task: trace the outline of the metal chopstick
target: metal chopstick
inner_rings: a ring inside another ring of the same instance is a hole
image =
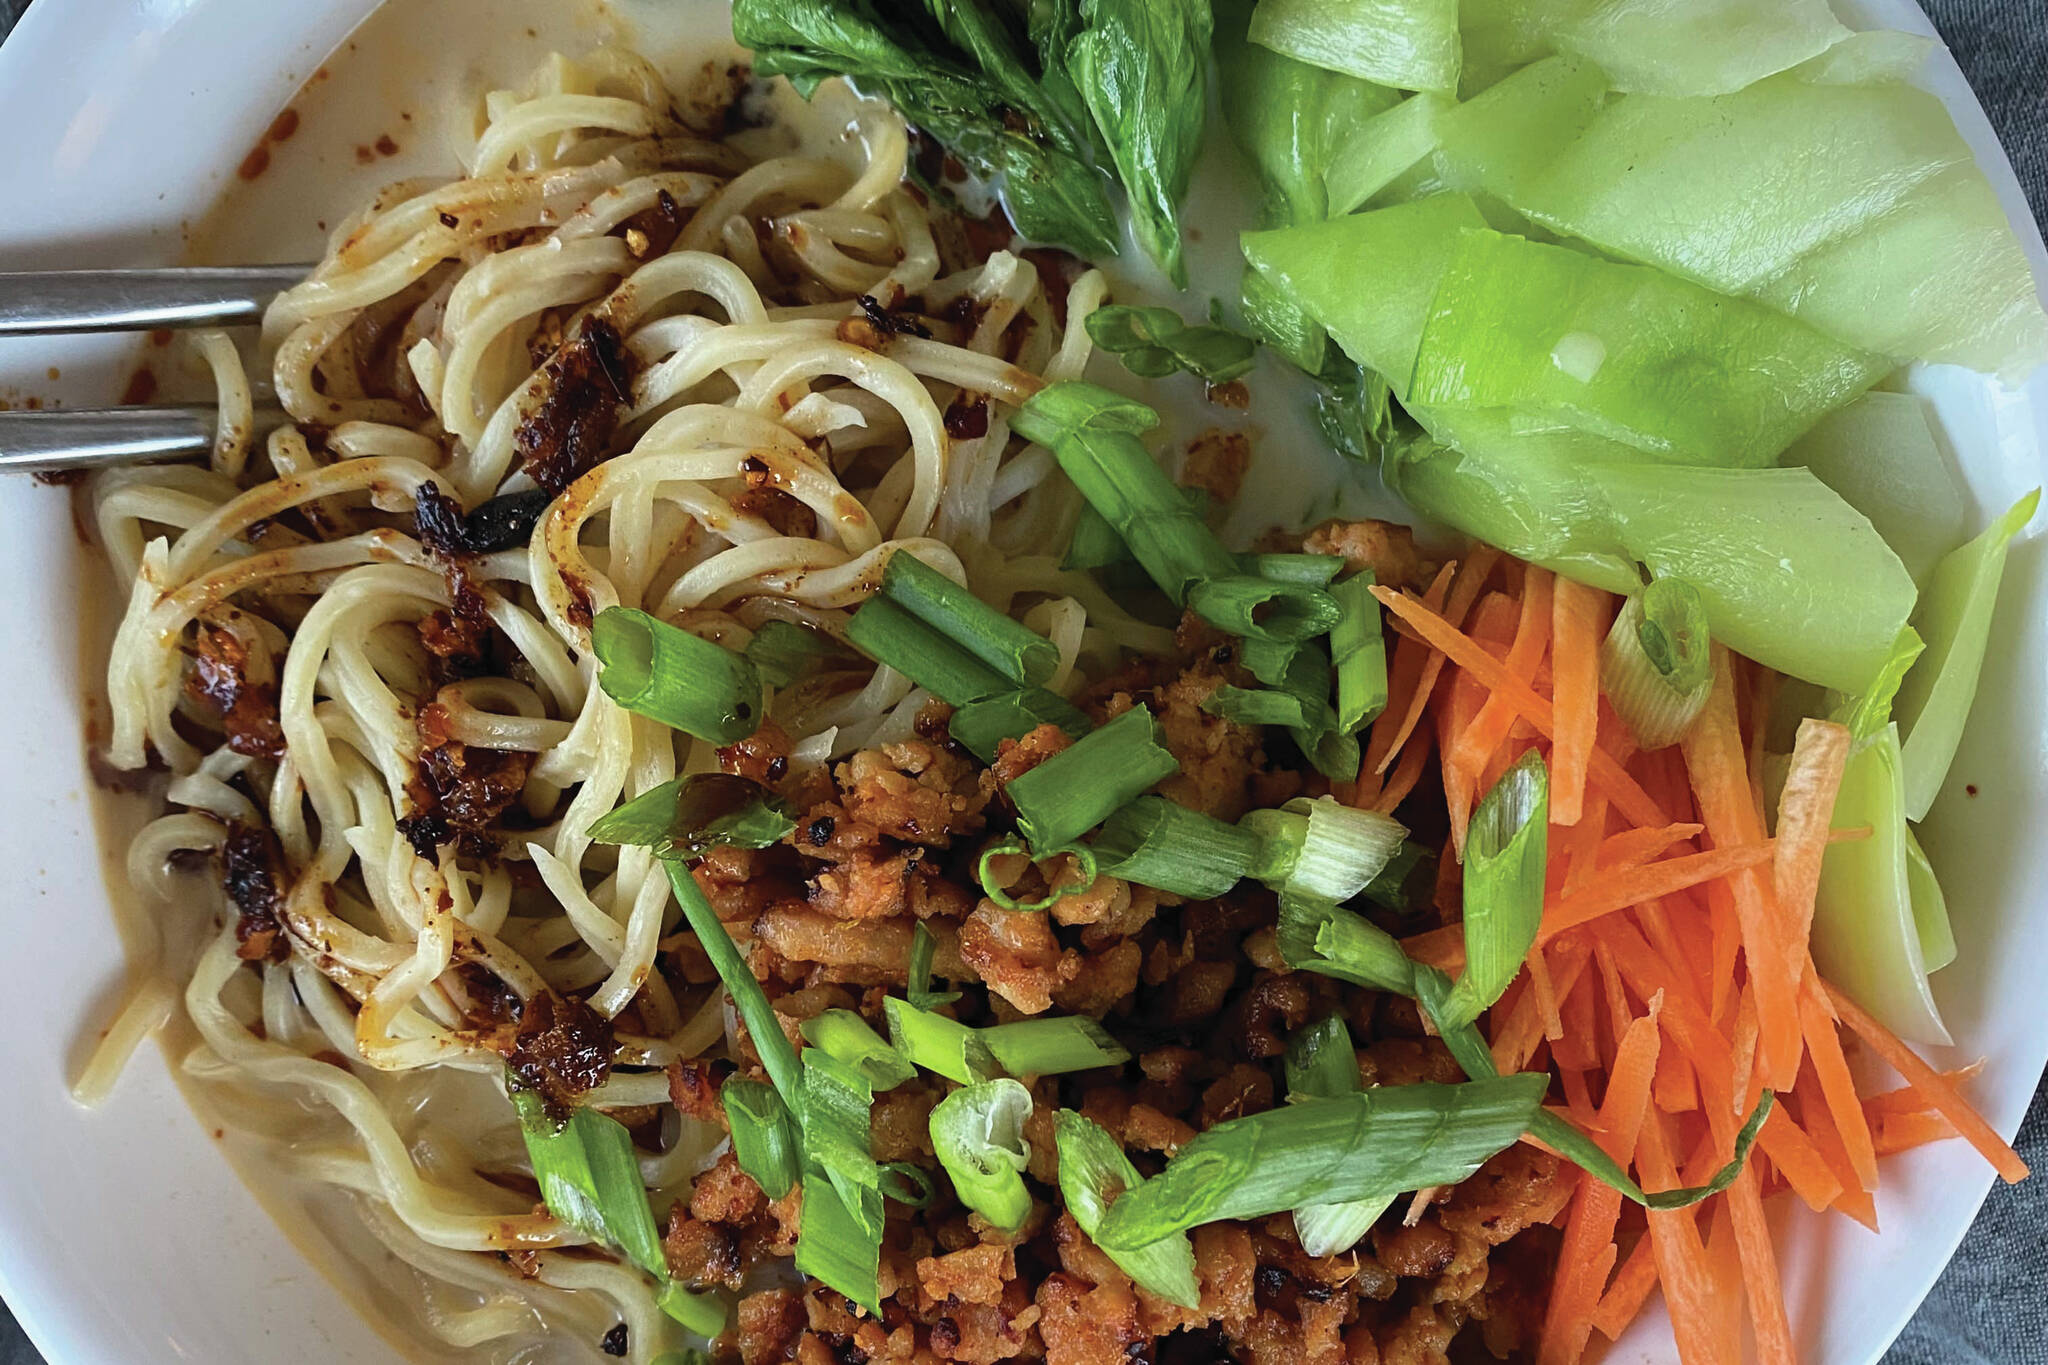
[[[194,267],[155,269],[17,272],[0,274],[0,336],[111,332],[253,324],[259,321],[268,300],[303,280],[314,267],[304,264],[255,267]]]
[[[218,413],[209,406],[161,406],[73,411],[0,411],[0,473],[81,471],[119,465],[157,463],[207,457],[213,451]],[[255,421],[259,433],[286,420],[281,410],[258,407]]]

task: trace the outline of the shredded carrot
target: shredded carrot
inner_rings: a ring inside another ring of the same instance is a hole
[[[1759,1365],[1795,1365],[1796,1358],[1776,1260],[1762,1204],[1756,1167],[1745,1166],[1727,1192],[1726,1205],[1733,1219],[1735,1237],[1756,1340]]]
[[[1421,636],[1453,662],[1469,671],[1497,695],[1508,699],[1539,733],[1554,740],[1555,726],[1551,703],[1509,673],[1504,664],[1442,617],[1413,598],[1376,586],[1370,590],[1397,618],[1408,622]],[[1632,821],[1643,826],[1670,823],[1661,809],[1614,758],[1596,745],[1589,764],[1590,777],[1606,789],[1618,808]]]
[[[1556,729],[1551,759],[1550,813],[1553,824],[1575,826],[1580,820],[1599,719],[1598,651],[1611,607],[1607,593],[1559,577],[1553,591],[1552,668]]]
[[[1800,724],[1780,800],[1773,865],[1773,888],[1779,916],[1785,921],[1780,944],[1789,957],[1783,969],[1796,975],[1802,973],[1834,805],[1853,741],[1848,728],[1829,721],[1808,718]]]
[[[1711,1014],[1716,1021],[1725,1019],[1732,1004],[1736,975],[1736,964],[1741,945],[1739,920],[1731,887],[1726,880],[1718,880],[1705,887],[1710,938]]]
[[[1749,980],[1755,992],[1763,1078],[1768,1085],[1789,1089],[1795,1081],[1802,1049],[1797,1008],[1798,976],[1791,966],[1796,956],[1787,945],[1768,882],[1756,871],[1745,871],[1730,878]],[[1747,759],[1737,722],[1732,665],[1726,649],[1714,646],[1714,682],[1705,709],[1679,742],[1708,833],[1717,847],[1748,844],[1762,837],[1761,819],[1751,798]]]
[[[1412,707],[1426,666],[1435,651],[1419,635],[1397,632],[1388,667],[1388,701],[1371,727],[1362,769],[1363,773],[1377,775],[1382,771],[1383,761],[1395,752],[1395,739]],[[1457,566],[1446,562],[1422,596],[1432,611],[1443,611]],[[1397,615],[1393,624],[1403,625]]]
[[[1727,1344],[1713,1327],[1715,1294],[1711,1275],[1706,1264],[1705,1249],[1691,1212],[1653,1209],[1647,1215],[1649,1238],[1681,1360],[1687,1365],[1734,1365],[1738,1357],[1727,1352]],[[1645,1188],[1660,1190],[1676,1188],[1679,1181],[1668,1148],[1663,1116],[1652,1112],[1644,1124],[1637,1152]]]
[[[1463,670],[1455,671],[1436,708],[1438,752],[1446,755],[1450,753],[1488,699],[1486,689]],[[1461,863],[1470,816],[1479,796],[1475,774],[1469,774],[1456,764],[1446,761],[1441,764],[1442,783],[1449,817],[1451,842],[1457,861]]]
[[[1948,1118],[1937,1112],[1894,1114],[1880,1121],[1874,1133],[1875,1150],[1881,1155],[1890,1155],[1933,1142],[1961,1136],[1956,1127]]]
[[[1514,676],[1533,686],[1538,666],[1549,643],[1553,574],[1532,564],[1525,575],[1518,622],[1505,665]],[[1460,738],[1457,748],[1445,755],[1446,768],[1455,767],[1476,783],[1489,756],[1507,740],[1517,716],[1515,708],[1502,698],[1489,696],[1477,717]]]
[[[1657,1269],[1650,1236],[1641,1238],[1614,1278],[1591,1319],[1593,1327],[1611,1342],[1617,1340],[1640,1313],[1657,1281]]]
[[[1431,750],[1428,744],[1416,744],[1405,747],[1399,764],[1385,786],[1371,803],[1370,808],[1382,814],[1391,814],[1415,788],[1426,766]]]
[[[1773,845],[1768,841],[1708,851],[1599,874],[1587,889],[1545,908],[1539,942],[1567,929],[1623,909],[1703,883],[1719,881],[1733,873],[1759,865],[1771,858]]]
[[[1821,983],[1839,1018],[1912,1086],[1978,1150],[2006,1182],[2017,1183],[2028,1175],[2028,1166],[1962,1096],[1958,1090],[1873,1017],[1831,984]]]
[[[1862,1191],[1874,1191],[1877,1185],[1876,1155],[1868,1122],[1840,1044],[1836,1020],[1817,991],[1803,990],[1800,999],[1802,1024],[1812,1071],[1827,1107],[1831,1122]]]
[[[1862,1107],[1869,1121],[1874,1125],[1890,1115],[1933,1112],[1933,1107],[1924,1093],[1915,1087],[1908,1085],[1874,1095],[1863,1100]],[[1950,1085],[1959,1085],[1975,1078],[1983,1069],[1984,1061],[1980,1059],[1966,1066],[1940,1073]]]
[[[1527,963],[1529,984],[1542,1025],[1544,1037],[1552,1042],[1561,1039],[1563,1032],[1556,988],[1545,960],[1545,949],[1539,945],[1532,948]]]
[[[1497,1069],[1504,1075],[1528,1069],[1545,1036],[1543,1014],[1532,992],[1525,992],[1516,1002],[1493,1042],[1493,1052]],[[1552,978],[1558,992],[1568,992],[1575,986],[1590,957],[1590,947],[1582,938],[1568,936],[1559,940],[1553,951],[1557,960]]]
[[[1803,1069],[1791,1100],[1796,1104],[1797,1122],[1834,1172],[1844,1189],[1832,1206],[1873,1231],[1877,1230],[1875,1205],[1870,1193],[1865,1190],[1839,1134],[1813,1068]]]
[[[1445,662],[1442,651],[1432,650],[1425,658],[1405,711],[1390,738],[1388,747],[1372,767],[1376,773],[1384,773],[1412,734],[1426,709]],[[1459,571],[1445,603],[1444,620],[1454,626],[1460,623],[1476,601],[1488,577],[1501,558],[1499,551],[1483,546],[1477,548]],[[1374,739],[1379,738],[1376,725]]]
[[[1704,1239],[1707,1266],[1715,1287],[1715,1311],[1711,1324],[1719,1349],[1727,1358],[1739,1358],[1745,1297],[1743,1270],[1738,1242],[1728,1201],[1724,1198],[1715,1201],[1706,1213],[1707,1229]]]

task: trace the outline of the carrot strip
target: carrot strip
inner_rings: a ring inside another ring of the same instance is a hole
[[[1554,740],[1555,723],[1551,703],[1508,672],[1505,665],[1443,618],[1413,598],[1376,586],[1370,590],[1398,619],[1403,620],[1454,663],[1468,670],[1497,695],[1506,697],[1539,733]],[[1625,816],[1639,825],[1658,825],[1669,823],[1663,811],[1611,755],[1595,746],[1589,765],[1589,776],[1606,790]]]
[[[1716,1287],[1715,1314],[1712,1326],[1724,1355],[1732,1358],[1740,1356],[1745,1295],[1740,1250],[1728,1201],[1724,1198],[1714,1202],[1707,1216],[1708,1229],[1704,1240],[1707,1266]]]
[[[1413,694],[1409,697],[1406,711],[1390,738],[1389,746],[1373,767],[1374,772],[1384,773],[1419,724],[1446,660],[1441,651],[1432,651],[1424,660]],[[1446,602],[1443,619],[1454,626],[1460,623],[1477,599],[1486,579],[1500,559],[1500,552],[1480,545],[1459,571]]]
[[[1654,1091],[1654,1099],[1659,1108],[1667,1113],[1690,1113],[1699,1110],[1701,1102],[1696,1080],[1690,1064],[1680,1051],[1673,1049],[1660,1056]]]
[[[1564,930],[1662,896],[1721,879],[1763,863],[1771,857],[1772,845],[1769,841],[1716,849],[1602,874],[1592,887],[1546,907],[1539,935],[1539,943]]]
[[[1562,1037],[1563,1029],[1556,988],[1545,959],[1545,949],[1539,945],[1532,949],[1526,964],[1529,984],[1543,1029],[1544,1037],[1554,1042]]]
[[[1949,1082],[1845,994],[1826,982],[1821,983],[1839,1018],[1912,1086],[1922,1092],[1932,1104],[1992,1165],[2001,1177],[2014,1184],[2028,1175],[2028,1166]]]
[[[1448,756],[1488,699],[1484,687],[1460,668],[1455,672],[1436,709],[1438,752]],[[1470,816],[1479,797],[1475,777],[1447,759],[1441,765],[1441,777],[1449,819],[1451,842],[1457,861],[1461,863]]]
[[[1710,935],[1711,1016],[1717,1021],[1726,1019],[1736,979],[1736,964],[1741,944],[1739,919],[1732,889],[1727,881],[1719,880],[1705,887]]]
[[[1783,921],[1782,946],[1789,956],[1782,969],[1796,976],[1803,974],[1815,903],[1836,798],[1853,742],[1848,728],[1832,722],[1808,718],[1800,724],[1780,800],[1773,863],[1773,887],[1778,913]]]
[[[1811,1069],[1827,1107],[1832,1124],[1862,1190],[1873,1191],[1877,1186],[1876,1155],[1867,1118],[1841,1047],[1835,1019],[1822,998],[1814,991],[1804,990],[1800,999],[1802,1026],[1806,1036]]]
[[[1370,808],[1382,814],[1391,814],[1414,789],[1419,781],[1431,751],[1428,744],[1409,745],[1402,754],[1400,762],[1382,790],[1370,804]]]
[[[1727,1192],[1726,1205],[1733,1218],[1735,1238],[1756,1341],[1759,1365],[1795,1365],[1796,1359],[1776,1258],[1762,1204],[1756,1168],[1746,1165]]]
[[[1732,1365],[1737,1358],[1727,1353],[1719,1334],[1713,1330],[1715,1294],[1698,1228],[1688,1211],[1650,1210],[1647,1216],[1652,1252],[1683,1365],[1705,1365],[1706,1361]],[[1652,1113],[1644,1125],[1637,1151],[1644,1185],[1654,1191],[1677,1187],[1677,1175],[1668,1149],[1662,1116]]]
[[[1595,867],[1600,870],[1616,870],[1644,865],[1656,859],[1675,845],[1691,839],[1703,832],[1703,826],[1692,823],[1677,823],[1655,827],[1627,829],[1608,836],[1600,842]]]
[[[1389,663],[1389,686],[1387,703],[1372,725],[1362,769],[1363,773],[1378,774],[1382,769],[1382,760],[1394,752],[1394,739],[1411,707],[1426,665],[1433,652],[1431,646],[1419,636],[1398,632]],[[1456,564],[1445,563],[1423,595],[1423,599],[1433,611],[1442,611],[1447,599]]]
[[[1942,1114],[1934,1112],[1893,1115],[1881,1120],[1874,1134],[1875,1149],[1879,1154],[1890,1155],[1933,1142],[1960,1136],[1955,1125]]]
[[[1818,1212],[1834,1204],[1845,1187],[1812,1139],[1775,1104],[1758,1135],[1758,1144],[1793,1191],[1810,1208]]]
[[[1494,1041],[1493,1052],[1497,1068],[1504,1075],[1527,1069],[1544,1039],[1542,1012],[1533,994],[1525,992],[1518,1000],[1501,1033]],[[1560,940],[1553,951],[1557,961],[1552,981],[1560,993],[1572,991],[1590,958],[1590,949],[1584,940],[1574,936]]]
[[[1511,673],[1531,685],[1549,642],[1554,576],[1547,570],[1532,565],[1527,567],[1518,621],[1506,664]],[[1491,696],[1445,761],[1447,766],[1456,766],[1476,781],[1489,755],[1507,740],[1517,716],[1515,708],[1502,698]]]
[[[1892,1114],[1919,1113],[1932,1112],[1932,1106],[1925,1095],[1915,1087],[1908,1085],[1871,1096],[1863,1100],[1862,1106],[1870,1122],[1874,1124]],[[1952,1085],[1960,1085],[1980,1074],[1985,1062],[1980,1059],[1967,1066],[1939,1073]]]
[[[1560,1067],[1570,1071],[1591,1070],[1600,1064],[1594,1050],[1597,1033],[1595,991],[1593,983],[1583,973],[1573,987],[1560,997],[1561,1036],[1551,1041],[1552,1052]]]
[[[1798,1122],[1835,1174],[1844,1189],[1832,1206],[1872,1231],[1878,1230],[1874,1201],[1870,1193],[1863,1188],[1831,1115],[1813,1068],[1804,1068],[1792,1097],[1797,1106]]]
[[[1585,791],[1599,720],[1598,651],[1610,605],[1606,593],[1561,577],[1556,580],[1553,593],[1552,654],[1553,692],[1556,725],[1552,755],[1550,810],[1553,824],[1575,826],[1582,817]]]
[[[1617,1340],[1640,1313],[1657,1281],[1657,1271],[1651,1237],[1643,1236],[1614,1277],[1591,1320],[1593,1327],[1611,1342]]]
[[[1767,880],[1756,871],[1744,870],[1730,879],[1751,986],[1755,993],[1763,1079],[1775,1088],[1789,1088],[1795,1082],[1802,1049],[1797,1008],[1798,978]],[[1704,711],[1679,742],[1708,833],[1716,846],[1745,845],[1762,838],[1761,820],[1751,799],[1747,761],[1737,721],[1732,666],[1727,650],[1717,645],[1714,650],[1714,683]]]

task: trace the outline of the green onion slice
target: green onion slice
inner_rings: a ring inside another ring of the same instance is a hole
[[[792,1112],[797,1112],[802,1101],[802,1075],[795,1050],[783,1033],[767,995],[688,869],[679,859],[663,859],[663,865],[685,917],[726,988],[772,1083]]]
[[[883,1001],[892,1044],[900,1054],[915,1065],[965,1085],[994,1078],[1001,1073],[998,1063],[978,1030],[950,1018],[912,1005],[909,1001],[890,996]]]
[[[1275,689],[1249,689],[1226,684],[1217,688],[1201,701],[1201,710],[1244,726],[1271,725],[1303,729],[1313,732],[1334,730],[1336,717],[1325,697]]]
[[[1103,874],[1192,899],[1213,899],[1224,894],[1248,873],[1261,848],[1257,835],[1157,796],[1141,796],[1110,814],[1091,846]]]
[[[1277,890],[1313,901],[1340,902],[1357,895],[1382,871],[1401,846],[1408,832],[1400,823],[1380,813],[1358,809],[1328,797],[1293,799],[1278,809],[1248,812],[1239,825],[1262,838],[1261,856],[1250,874]]]
[[[564,1223],[593,1238],[618,1248],[635,1266],[664,1279],[668,1271],[631,1138],[624,1126],[593,1108],[576,1106],[564,1116],[552,1112],[541,1094],[519,1083],[508,1074],[508,1087],[536,1179],[549,1212]]]
[[[1020,739],[1043,724],[1055,724],[1073,740],[1088,734],[1093,723],[1068,700],[1040,686],[1001,694],[957,707],[948,726],[951,737],[985,763],[992,762],[1003,739]]]
[[[1113,812],[1164,779],[1180,771],[1179,761],[1163,746],[1163,732],[1149,710],[1137,705],[1011,781],[1005,789],[1017,812],[1017,825],[1035,858],[1073,847],[1082,835],[1103,822]]]
[[[958,1000],[962,995],[957,991],[938,992],[931,989],[933,964],[937,945],[937,937],[925,922],[919,921],[914,928],[908,968],[906,996],[911,1005],[920,1010],[929,1011]]]
[[[1438,872],[1438,853],[1426,845],[1410,840],[1405,842],[1385,867],[1361,892],[1362,898],[1384,909],[1406,915],[1416,913],[1432,904]]]
[[[1701,713],[1712,685],[1712,664],[1705,606],[1697,590],[1681,578],[1660,576],[1624,604],[1600,649],[1601,684],[1617,715],[1628,725],[1643,750],[1659,749],[1676,743]]]
[[[1081,1016],[1033,1017],[980,1029],[979,1036],[1002,1069],[1015,1077],[1043,1076],[1121,1065],[1132,1057],[1097,1021]]]
[[[1290,729],[1290,736],[1317,771],[1334,782],[1350,782],[1357,778],[1361,764],[1361,751],[1357,736],[1337,729],[1314,730],[1298,727]]]
[[[858,1196],[850,1205],[824,1171],[814,1166],[806,1170],[803,1179],[803,1197],[795,1262],[798,1272],[821,1281],[877,1316],[881,1313],[878,1281],[881,1240],[885,1213],[880,1184],[859,1189]]]
[[[740,1169],[755,1180],[772,1200],[786,1195],[800,1173],[799,1145],[794,1120],[787,1106],[771,1086],[736,1076],[725,1081],[719,1092],[730,1130],[734,1155]]]
[[[1331,555],[1299,553],[1266,553],[1244,556],[1246,574],[1276,582],[1303,584],[1316,587],[1328,587],[1345,565],[1341,557]]]
[[[916,1069],[867,1024],[857,1012],[833,1008],[800,1023],[800,1033],[806,1042],[854,1070],[877,1092],[887,1091],[915,1077]]]
[[[1284,642],[1303,640],[1328,632],[1343,613],[1336,600],[1326,589],[1306,583],[1274,580],[1246,575],[1220,575],[1196,581],[1187,592],[1187,606],[1201,618],[1220,629],[1236,635]]]
[[[757,629],[745,649],[745,656],[768,686],[779,689],[786,687],[825,663],[836,661],[851,662],[850,656],[830,637],[818,631],[784,620],[770,620]]]
[[[1480,802],[1472,817],[1466,842],[1463,890],[1466,966],[1446,1004],[1447,1017],[1439,1022],[1453,1027],[1471,1023],[1500,997],[1522,968],[1540,927],[1545,889],[1548,817],[1548,774],[1541,754],[1532,749],[1509,768]]]
[[[749,779],[722,773],[698,773],[668,781],[617,807],[591,824],[591,839],[601,843],[647,847],[663,859],[695,859],[717,846],[763,849],[780,841],[796,827],[785,802]]]
[[[963,1204],[1003,1232],[1015,1232],[1030,1214],[1031,1198],[1022,1177],[1031,1152],[1023,1136],[1023,1126],[1034,1108],[1031,1094],[1019,1081],[998,1079],[964,1086],[952,1092],[931,1112],[929,1130],[935,1153],[950,1177]]]
[[[673,1279],[666,1279],[656,1292],[656,1305],[667,1315],[693,1334],[714,1339],[722,1334],[727,1324],[727,1307],[723,1300],[713,1293],[692,1291]]]
[[[1369,591],[1376,581],[1369,569],[1352,575],[1330,588],[1342,613],[1331,630],[1330,649],[1336,674],[1338,730],[1354,734],[1384,711],[1388,697],[1387,660],[1381,608]]]
[[[1116,1141],[1097,1124],[1074,1111],[1062,1109],[1054,1118],[1061,1194],[1067,1210],[1079,1225],[1140,1288],[1188,1309],[1198,1307],[1200,1296],[1192,1245],[1186,1234],[1164,1236],[1138,1248],[1119,1249],[1103,1244],[1100,1234],[1112,1201],[1120,1202],[1142,1189],[1146,1183]]]
[[[862,1073],[815,1047],[802,1053],[803,1069],[802,1135],[808,1161],[824,1173],[849,1209],[864,1217],[867,1206],[863,1193],[876,1188],[881,1177],[870,1150],[870,1120],[873,1092]],[[873,1228],[879,1237],[879,1222]]]
[[[1077,877],[1049,890],[1046,896],[1036,901],[1021,901],[1011,896],[1007,888],[998,884],[992,864],[997,858],[1031,854],[1024,842],[1011,836],[984,848],[977,862],[977,879],[984,896],[1004,910],[1023,913],[1045,911],[1064,897],[1085,892],[1098,877],[1098,867],[1094,853],[1088,846],[1076,844],[1053,853],[1066,852],[1074,857],[1078,872]]]
[[[1284,961],[1292,968],[1335,978],[1373,989],[1414,996],[1416,968],[1394,937],[1358,915],[1328,902],[1285,894],[1281,895],[1277,945]]]
[[[947,703],[959,707],[1013,690],[1016,684],[957,643],[925,623],[892,600],[877,595],[860,606],[848,620],[847,639],[864,654],[900,672]]]
[[[598,681],[603,691],[625,709],[714,744],[726,746],[745,738],[758,728],[764,711],[762,682],[756,668],[742,656],[637,610],[612,606],[599,614],[592,627],[592,644],[602,666]]]
[[[903,551],[889,557],[880,589],[883,596],[1020,687],[1037,687],[1056,672],[1059,660],[1058,648],[1048,639],[982,601],[971,590]]]
[[[1306,1204],[1358,1201],[1468,1179],[1484,1161],[1520,1138],[1540,1111],[1548,1077],[1528,1074],[1455,1085],[1416,1084],[1378,1087],[1338,1098],[1306,1100],[1211,1127],[1182,1149],[1159,1174],[1112,1204],[1096,1240],[1106,1251],[1140,1248],[1208,1221],[1261,1218]]]
[[[1318,647],[1314,642],[1279,641],[1267,639],[1244,639],[1239,642],[1238,658],[1260,683],[1296,691],[1325,691],[1328,683],[1328,659],[1322,659],[1324,688],[1310,688],[1307,684],[1313,682],[1313,662],[1305,666],[1310,673],[1298,673],[1302,669],[1301,656],[1314,654]]]
[[[1331,1016],[1301,1031],[1291,1038],[1283,1061],[1289,1097],[1336,1098],[1357,1092],[1361,1087],[1357,1056],[1347,1029],[1340,1018]],[[1299,1243],[1306,1254],[1316,1257],[1340,1254],[1358,1243],[1399,1194],[1391,1191],[1383,1195],[1351,1202],[1311,1204],[1296,1208],[1293,1214]]]
[[[1137,435],[1159,424],[1155,411],[1088,383],[1067,381],[1052,384],[1027,401],[1013,417],[1013,429],[1026,439],[1047,446],[1088,503],[1098,511],[1156,583],[1178,605],[1186,600],[1189,588],[1200,580],[1238,574],[1238,563],[1149,454]]]
[[[928,1206],[936,1194],[936,1186],[930,1174],[917,1165],[907,1162],[893,1162],[880,1165],[880,1186],[884,1197],[911,1208],[920,1210]]]

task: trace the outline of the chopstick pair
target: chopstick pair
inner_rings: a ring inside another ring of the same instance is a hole
[[[0,273],[0,337],[125,332],[253,325],[272,298],[306,278],[311,265]],[[62,472],[131,464],[206,458],[215,444],[216,410],[203,404],[105,408],[99,410],[0,411],[0,472]]]

